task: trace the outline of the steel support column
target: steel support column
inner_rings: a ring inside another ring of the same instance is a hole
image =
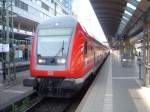
[[[13,3],[11,3],[15,1],[12,0],[2,0],[0,1],[1,5],[1,11],[0,9],[2,28],[2,32],[1,36],[2,40],[2,49],[1,53],[2,55],[2,59],[0,61],[2,61],[2,65],[3,65],[2,69],[3,69],[4,82],[7,81],[9,82],[10,81],[14,79],[15,79],[15,62],[14,57],[15,53],[14,44],[14,40],[13,23],[13,6],[12,8]],[[7,50],[5,49],[8,48]],[[11,63],[11,68],[10,66]]]
[[[57,4],[58,3],[54,2],[54,16],[57,16]]]
[[[145,69],[144,78],[144,82],[145,86],[150,86],[150,11],[148,12],[147,12],[145,17],[144,20],[144,59]]]

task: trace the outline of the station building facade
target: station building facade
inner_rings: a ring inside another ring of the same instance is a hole
[[[72,4],[72,0],[13,0],[13,5],[14,18],[13,16],[14,22],[14,31],[17,32],[27,34],[31,34],[31,32],[34,32],[37,25],[37,24],[41,22],[49,19],[50,17],[55,16],[64,15],[68,15],[72,14],[71,10]],[[0,8],[2,5],[3,4],[0,4]],[[1,27],[2,29],[2,26]]]
[[[25,29],[20,26],[26,26],[26,29],[24,30],[30,30],[28,31],[34,32],[36,25],[41,22],[47,20],[51,17],[53,16],[66,15],[71,14],[71,0],[15,0],[13,9],[14,13],[18,14],[17,15],[16,20],[16,22],[14,18],[14,24],[17,29]],[[20,20],[17,20],[18,19]]]
[[[24,49],[28,48],[28,59],[29,59],[31,44],[31,37],[35,31],[38,24],[49,19],[50,17],[54,16],[67,15],[71,15],[72,13],[72,0],[11,0],[13,1],[9,0],[8,1],[11,6],[11,8],[10,7],[9,5],[8,10],[13,12],[13,27],[15,42],[16,48],[15,55],[16,59],[22,59],[25,50]],[[1,0],[0,4],[0,8],[1,10],[3,4]],[[0,21],[0,33],[2,29],[2,24]],[[1,38],[0,39],[3,39],[3,36],[0,36]],[[1,11],[1,13],[3,13],[2,10]],[[7,8],[6,5],[5,8]],[[1,40],[0,42],[1,44]],[[12,8],[12,11],[11,9]]]

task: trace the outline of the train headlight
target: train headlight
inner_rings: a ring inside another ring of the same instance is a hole
[[[46,62],[46,60],[42,59],[38,59],[38,63],[41,64]]]
[[[58,58],[57,61],[58,64],[65,64],[66,63],[66,59],[62,58]]]
[[[123,61],[128,61],[125,59],[123,59]]]

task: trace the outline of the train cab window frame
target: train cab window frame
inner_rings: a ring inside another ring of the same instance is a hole
[[[68,56],[69,49],[70,43],[70,38],[72,38],[73,32],[73,28],[63,28],[65,29],[60,28],[47,28],[43,29],[39,29],[38,32],[38,38],[37,43],[38,41],[37,47],[37,54],[41,54],[42,51],[42,57],[60,57],[67,58]],[[53,44],[49,44],[49,48],[51,45],[52,49],[51,47],[52,50],[51,53],[46,50],[46,52],[44,52],[44,49],[48,49],[46,48],[41,49],[40,47],[44,46],[42,47],[46,46],[46,42],[45,44],[41,44],[40,39],[41,37],[41,39],[44,38],[42,39],[46,38],[44,39],[48,38],[47,39],[45,42],[51,41],[52,43]],[[40,46],[38,44],[43,45],[39,47]],[[43,30],[41,33],[40,30]],[[46,31],[49,30],[49,32]],[[57,42],[58,43],[53,43],[56,42]],[[58,47],[55,46],[58,45]],[[61,50],[62,48],[63,50],[63,51]],[[60,30],[58,29],[62,29]],[[59,39],[59,43],[58,41]],[[59,34],[58,32],[59,31]],[[56,38],[56,41],[55,40]]]

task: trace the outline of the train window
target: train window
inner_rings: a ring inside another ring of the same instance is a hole
[[[69,39],[71,38],[73,29],[71,28],[52,28],[54,29],[48,28],[50,29],[46,28],[48,29],[39,29],[38,36],[37,52],[37,54],[39,54],[43,56],[51,56],[49,57],[58,56],[65,56],[63,57],[67,56],[69,44]]]
[[[84,53],[86,56],[88,48],[87,41],[84,43]]]
[[[71,37],[67,36],[54,36],[52,37],[43,37],[38,39],[37,50],[37,54],[39,54],[43,56],[51,56],[49,57],[53,56],[51,57],[56,56],[65,56],[63,57],[67,56],[69,44],[69,38]]]

